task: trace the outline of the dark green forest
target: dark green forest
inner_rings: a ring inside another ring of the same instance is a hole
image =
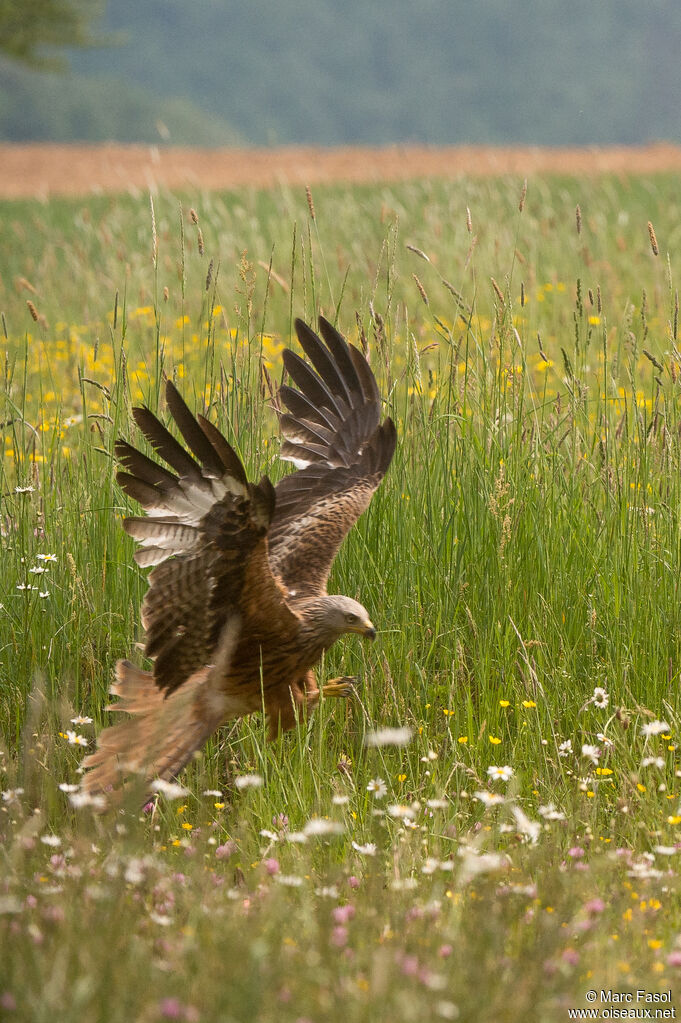
[[[515,0],[371,0],[250,0],[238,3],[231,0],[109,0],[95,28],[106,44],[67,51],[68,71],[57,73],[25,67],[9,56],[0,58],[0,139],[146,141],[195,144],[376,143],[391,142],[577,144],[637,143],[679,139],[681,98],[681,6],[674,0],[599,0]]]

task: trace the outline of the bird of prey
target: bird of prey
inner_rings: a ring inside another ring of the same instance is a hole
[[[325,318],[319,317],[320,337],[300,319],[294,325],[307,361],[288,349],[282,354],[289,381],[281,386],[276,403],[282,437],[280,456],[297,467],[274,487],[266,475],[256,484],[249,482],[239,457],[216,427],[201,415],[194,416],[171,381],[166,386],[167,405],[186,446],[182,445],[146,406],[132,410],[136,423],[169,470],[122,439],[116,442],[119,485],[147,514],[124,519],[124,530],[140,543],[134,558],[141,567],[153,566],[141,614],[145,634],[144,653],[152,662],[151,671],[119,660],[112,692],[120,700],[110,708],[131,716],[100,733],[97,751],[85,759],[84,789],[94,794],[120,789],[127,777],[138,775],[146,782],[173,779],[223,722],[265,708],[271,738],[294,725],[300,710],[316,706],[321,694],[312,668],[339,637],[352,632],[371,639],[377,634],[366,609],[351,597],[327,594],[326,584],[335,555],[349,530],[368,506],[392,459],[397,433],[390,417],[381,422],[381,398],[368,361]],[[346,696],[352,681],[340,678],[320,687],[325,696]]]

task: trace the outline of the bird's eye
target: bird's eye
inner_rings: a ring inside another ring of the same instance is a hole
[[[346,614],[346,622],[349,624],[354,624],[357,620],[357,616],[351,613],[347,613],[349,614]]]

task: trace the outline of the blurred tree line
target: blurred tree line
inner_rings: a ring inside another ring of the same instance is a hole
[[[0,138],[114,139],[226,144],[241,141],[259,143],[515,142],[545,144],[631,143],[678,138],[681,100],[681,67],[676,44],[681,35],[681,5],[675,0],[571,0],[419,0],[343,0],[192,0],[110,0],[93,30],[92,5],[85,0],[0,0],[0,35],[5,11],[26,21],[17,43],[0,58]],[[73,70],[62,76],[23,68],[9,56],[33,55],[68,41],[87,47],[65,51]],[[62,34],[56,40],[48,18],[37,33],[41,9],[63,10]],[[39,47],[26,42],[34,19]],[[92,31],[100,32],[106,45],[93,47]]]

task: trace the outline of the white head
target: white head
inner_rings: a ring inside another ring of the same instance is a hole
[[[338,638],[347,633],[356,633],[372,640],[376,638],[376,630],[365,608],[355,600],[346,596],[336,595],[329,595],[307,601],[298,609],[305,621],[321,644],[328,649]]]

